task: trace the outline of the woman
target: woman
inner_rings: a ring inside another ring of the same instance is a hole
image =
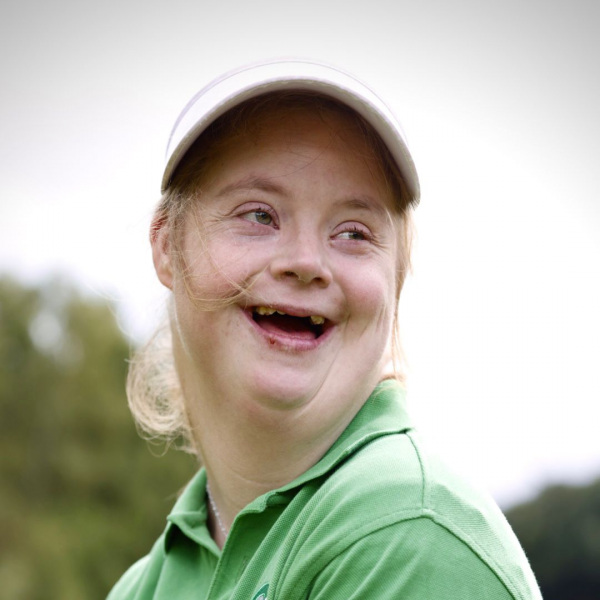
[[[155,389],[166,365],[147,353],[136,362],[130,383],[131,408],[143,427],[153,433],[183,435],[203,466],[176,503],[166,529],[148,556],[130,569],[112,591],[109,599],[179,598],[265,600],[376,598],[466,598],[520,599],[541,597],[526,559],[499,510],[427,453],[410,423],[400,382],[386,375],[390,356],[398,354],[394,338],[398,299],[409,263],[410,213],[420,194],[417,174],[399,126],[377,96],[350,76],[315,63],[280,61],[247,68],[227,75],[200,92],[178,118],[168,148],[162,200],[153,220],[150,240],[158,279],[171,291],[170,321],[176,378],[173,390]]]

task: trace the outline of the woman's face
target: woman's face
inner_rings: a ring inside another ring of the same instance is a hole
[[[323,118],[306,111],[264,117],[258,126],[218,151],[203,175],[200,196],[187,217],[181,240],[185,270],[177,270],[160,234],[154,242],[154,253],[159,279],[172,290],[174,302],[173,322],[176,360],[186,399],[211,397],[254,416],[289,410],[311,415],[319,427],[334,427],[352,418],[381,376],[384,350],[389,339],[394,315],[397,242],[393,201],[370,149],[350,117],[332,113]],[[201,301],[229,297],[244,289],[236,301],[207,312]],[[189,417],[194,421],[194,406]]]

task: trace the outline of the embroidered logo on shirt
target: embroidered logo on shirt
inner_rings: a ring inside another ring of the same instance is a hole
[[[264,584],[255,595],[252,600],[267,600],[267,594],[269,586],[269,584]]]

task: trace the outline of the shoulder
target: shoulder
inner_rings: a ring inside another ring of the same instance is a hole
[[[334,496],[336,505],[344,508],[346,513],[360,515],[368,505],[371,518],[391,523],[398,523],[417,518],[427,518],[444,527],[466,542],[476,546],[489,536],[489,541],[497,537],[507,546],[518,544],[502,513],[490,495],[468,481],[450,467],[437,455],[430,451],[414,430],[402,433],[382,436],[374,440],[352,456],[324,481],[321,490],[324,496]]]
[[[338,598],[376,598],[380,600],[403,598],[414,600],[438,600],[450,598],[454,600],[538,600],[524,590],[515,591],[467,545],[447,530],[425,516],[379,529],[356,541],[334,557],[311,581],[309,599],[314,600],[334,600]]]
[[[157,539],[150,553],[133,564],[122,576],[109,593],[107,600],[133,600],[140,597],[140,591],[146,587],[152,587],[157,576],[164,559],[164,534]]]
[[[123,600],[133,598],[135,593],[139,586],[140,581],[147,567],[150,557],[146,556],[135,563],[124,573],[109,593],[107,600]]]
[[[537,586],[522,550],[501,512],[492,500],[455,474],[440,459],[429,452],[415,433],[409,432],[380,436],[348,458],[323,481],[313,497],[308,526],[311,532],[303,548],[306,556],[310,547],[315,550],[312,560],[319,555],[323,572],[340,568],[342,564],[353,565],[354,574],[360,572],[360,564],[365,565],[368,573],[376,569],[385,580],[385,572],[395,573],[398,585],[403,576],[412,574],[406,585],[413,585],[420,576],[437,574],[442,582],[455,574],[459,581],[486,581],[486,588],[495,586],[505,594],[489,597],[524,599],[536,598]]]

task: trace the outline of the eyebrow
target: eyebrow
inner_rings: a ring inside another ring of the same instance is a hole
[[[219,197],[225,196],[231,193],[257,190],[269,193],[274,193],[280,195],[288,195],[284,187],[274,182],[272,179],[260,176],[251,175],[240,180],[227,185],[216,194]]]
[[[358,196],[352,196],[347,198],[343,198],[336,202],[336,206],[349,208],[359,210],[359,211],[374,212],[383,215],[387,214],[387,210],[384,203],[375,201],[371,196],[364,196],[360,195]]]
[[[285,186],[277,183],[271,178],[257,175],[250,175],[239,180],[227,185],[217,192],[216,197],[222,197],[232,193],[243,192],[247,192],[257,190],[282,196],[288,196],[289,194]],[[356,195],[358,196],[341,197],[335,204],[336,207],[353,209],[366,212],[374,212],[381,215],[387,215],[388,211],[383,202],[378,202],[369,195]]]

